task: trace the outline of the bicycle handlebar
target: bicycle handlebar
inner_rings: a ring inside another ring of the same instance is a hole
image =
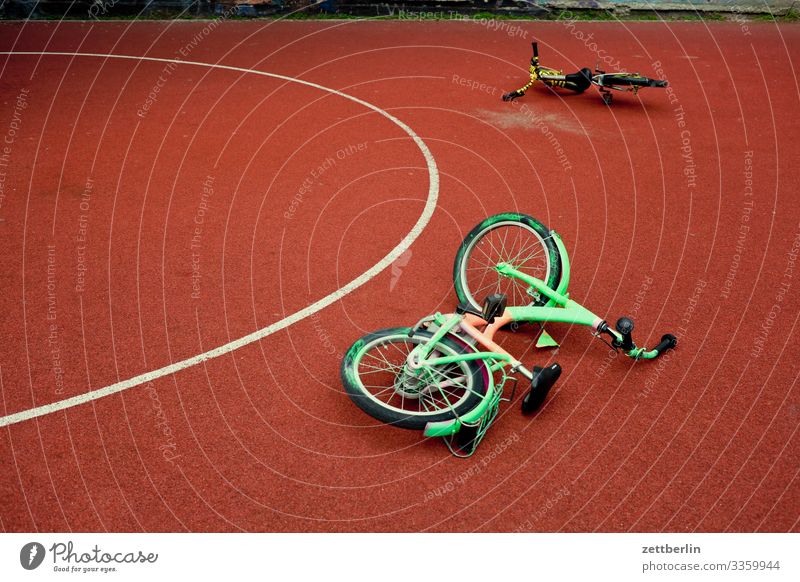
[[[652,350],[657,352],[658,356],[669,349],[673,349],[677,344],[677,339],[675,335],[669,334],[664,334],[661,339],[661,342]]]
[[[635,359],[653,359],[658,357],[663,353],[670,349],[674,349],[677,344],[677,337],[671,334],[667,334],[663,335],[659,344],[649,351],[645,348],[637,348],[632,339],[632,334],[634,327],[633,320],[627,317],[620,317],[615,325],[616,333],[612,331],[605,321],[597,330],[608,334],[612,339],[612,346],[623,350],[626,355]]]
[[[533,57],[531,59],[531,65],[535,67],[538,66],[539,55],[538,52],[538,43],[536,42],[532,42]]]

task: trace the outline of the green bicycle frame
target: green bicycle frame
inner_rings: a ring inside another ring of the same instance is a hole
[[[524,370],[522,363],[493,343],[492,337],[497,328],[511,321],[555,322],[584,325],[598,330],[605,321],[584,306],[569,298],[567,291],[570,277],[570,266],[567,252],[560,237],[554,230],[551,235],[559,251],[561,259],[561,279],[556,290],[551,289],[544,281],[526,274],[505,263],[497,264],[496,269],[500,275],[518,279],[548,299],[545,305],[508,307],[499,322],[490,325],[477,341],[491,347],[492,351],[479,351],[449,356],[430,357],[440,340],[459,326],[466,330],[476,329],[465,321],[465,315],[455,314],[448,316],[436,313],[431,320],[439,327],[428,342],[415,348],[413,353],[414,367],[420,373],[426,367],[440,366],[458,362],[482,360],[490,361],[487,390],[478,405],[462,416],[446,421],[428,423],[424,431],[425,436],[450,436],[458,432],[463,424],[478,423],[498,400],[495,384],[492,373],[509,364],[513,371]],[[635,347],[624,354],[634,359],[653,359],[659,355],[659,351]],[[623,336],[608,327],[607,331],[620,341]]]
[[[545,306],[509,307],[508,311],[512,321],[553,322],[558,322],[585,325],[596,329],[604,320],[580,304],[570,299],[566,290],[568,286],[570,277],[570,266],[568,254],[561,238],[556,231],[551,229],[550,234],[558,249],[562,265],[561,280],[555,292],[541,280],[523,273],[504,263],[497,264],[496,270],[502,275],[519,279],[549,299]],[[635,347],[625,354],[633,359],[651,359],[655,358],[660,354],[655,350],[648,351],[643,348]],[[619,341],[623,338],[614,329],[608,329]]]
[[[528,284],[550,300],[546,306],[527,306],[506,308],[512,321],[557,322],[576,324],[588,326],[597,330],[604,320],[580,304],[568,298],[567,294],[561,294],[549,288],[543,281],[520,272],[507,264],[502,263],[497,266],[497,271],[503,275],[516,278]],[[659,352],[655,350],[648,351],[644,348],[635,347],[624,354],[634,359],[653,359],[659,356]],[[621,340],[621,334],[611,329],[607,330],[617,338]],[[560,307],[550,306],[551,302]]]

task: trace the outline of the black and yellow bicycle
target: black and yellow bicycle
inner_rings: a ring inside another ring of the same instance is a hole
[[[623,72],[608,73],[598,69],[593,72],[588,68],[583,68],[575,73],[565,75],[561,70],[554,69],[540,65],[537,42],[532,42],[533,54],[530,64],[530,79],[528,83],[519,89],[506,93],[502,97],[504,101],[511,101],[524,95],[531,86],[538,80],[548,86],[567,89],[577,93],[582,93],[593,85],[597,87],[605,104],[610,105],[613,99],[613,91],[623,91],[637,93],[641,87],[668,87],[668,81],[648,78],[637,73]]]

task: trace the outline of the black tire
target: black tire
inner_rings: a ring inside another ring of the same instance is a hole
[[[362,379],[361,361],[369,351],[380,346],[396,343],[417,344],[426,342],[433,334],[423,330],[417,331],[412,339],[407,336],[411,328],[390,328],[368,334],[355,342],[346,352],[341,365],[341,379],[346,392],[356,405],[372,417],[382,422],[403,428],[418,430],[423,429],[428,422],[437,422],[450,420],[466,413],[477,405],[487,391],[488,372],[485,365],[480,361],[467,361],[459,363],[459,370],[465,374],[469,390],[464,390],[464,396],[451,404],[453,409],[447,408],[437,411],[421,411],[401,410],[379,400],[376,395],[371,394]],[[450,336],[445,336],[440,342],[441,352],[452,355],[470,353],[476,351],[473,347]],[[386,370],[383,374],[390,376],[393,372]],[[396,372],[392,383],[397,384]],[[362,372],[368,374],[377,373],[372,371]],[[399,393],[395,388],[395,395]]]
[[[507,227],[520,227],[538,235],[543,253],[542,257],[548,266],[540,274],[534,266],[530,266],[530,274],[543,280],[552,289],[557,289],[561,273],[561,260],[559,251],[551,236],[549,229],[533,217],[519,213],[503,213],[486,218],[469,232],[460,246],[455,258],[453,275],[456,294],[460,302],[469,305],[474,309],[480,309],[483,298],[474,296],[481,293],[481,289],[470,289],[467,272],[471,255],[488,233]],[[535,300],[531,297],[516,296],[516,287],[510,287],[515,293],[508,297],[508,306],[535,305],[544,305],[548,301],[546,297],[540,297]],[[519,281],[510,280],[495,273],[498,281],[496,292],[502,292],[502,283],[510,281],[512,285],[523,286]],[[509,257],[500,257],[513,264]]]
[[[652,79],[645,77],[638,77],[622,75],[605,74],[603,82],[604,86],[630,86],[653,87],[665,87],[668,85],[666,81]]]

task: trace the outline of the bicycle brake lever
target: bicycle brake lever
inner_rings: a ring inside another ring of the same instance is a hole
[[[608,341],[602,336],[602,332],[596,331],[598,332],[591,332],[592,336],[597,338],[603,343],[610,347],[610,348],[616,352],[619,352],[619,348]]]

